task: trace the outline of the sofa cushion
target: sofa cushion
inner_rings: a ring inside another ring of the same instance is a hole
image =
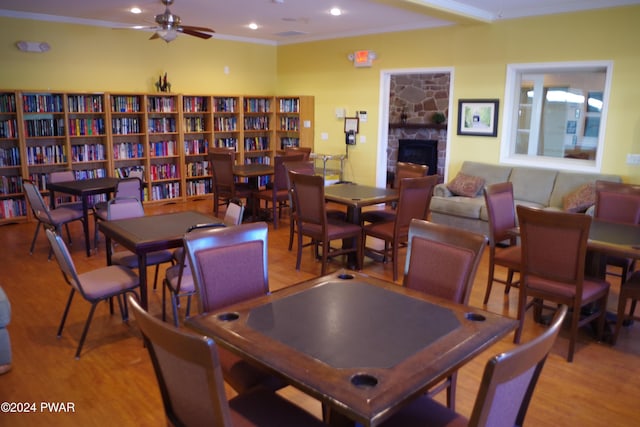
[[[595,182],[589,182],[579,186],[577,189],[566,194],[563,200],[563,210],[575,213],[580,213],[586,211],[591,206],[595,204],[596,197]]]
[[[448,183],[447,188],[455,195],[469,197],[476,197],[483,187],[485,183],[485,179],[481,177],[470,175],[460,172],[452,181]]]
[[[430,210],[434,212],[444,213],[449,215],[474,219],[480,219],[480,211],[484,204],[484,197],[476,197],[472,198],[460,196],[444,197],[434,197],[431,198]]]
[[[563,209],[564,202],[563,200],[564,196],[573,191],[574,191],[583,184],[590,182],[595,183],[596,180],[603,180],[615,182],[621,182],[621,177],[614,175],[604,175],[593,173],[586,173],[559,171],[557,175],[555,184],[549,202],[549,206],[560,209]]]
[[[485,181],[485,185],[491,185],[497,183],[508,181],[512,170],[511,166],[498,165],[469,161],[465,161],[462,165],[460,172],[468,175],[482,177]]]
[[[558,171],[538,168],[516,167],[512,170],[509,180],[513,183],[514,199],[518,200],[536,203],[543,206],[548,206],[557,173]]]

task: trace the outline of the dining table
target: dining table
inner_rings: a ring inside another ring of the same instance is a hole
[[[619,223],[593,218],[590,227],[587,248],[586,274],[594,277],[605,278],[606,274],[606,259],[607,255],[633,259],[635,260],[640,259],[640,226],[632,224]]]
[[[160,250],[177,248],[183,246],[183,236],[191,226],[224,223],[220,218],[195,211],[178,212],[154,215],[147,215],[139,217],[116,220],[102,221],[98,223],[99,228],[105,236],[107,264],[111,266],[112,241],[116,242],[125,248],[135,253],[138,258],[140,285],[141,306],[146,309],[148,305],[147,288],[147,266],[146,257],[148,253]]]
[[[220,346],[280,377],[288,383],[321,402],[332,423],[338,420],[368,426],[377,426],[410,401],[422,395],[517,327],[516,320],[473,307],[457,304],[346,269],[332,274],[312,279],[257,298],[244,301],[210,312],[197,315],[185,321],[186,327],[212,338]]]
[[[85,241],[87,257],[91,256],[91,246],[89,224],[90,197],[95,195],[106,194],[108,198],[116,189],[119,179],[112,177],[98,177],[100,178],[78,179],[79,180],[65,181],[52,183],[52,182],[47,183],[47,188],[50,192],[50,204],[53,209],[55,206],[55,192],[63,193],[79,197],[82,203],[83,219],[83,229]]]

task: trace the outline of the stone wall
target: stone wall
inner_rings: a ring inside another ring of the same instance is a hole
[[[438,141],[438,174],[443,177],[444,173],[447,133],[446,135],[446,124],[435,124],[432,119],[433,113],[442,112],[448,120],[450,73],[435,73],[433,74],[404,74],[391,76],[390,83],[389,118],[389,135],[387,149],[387,169],[388,173],[394,173],[397,160],[398,139],[429,139]]]

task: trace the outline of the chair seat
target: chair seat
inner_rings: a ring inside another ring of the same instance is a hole
[[[261,426],[306,426],[304,427],[326,426],[322,421],[314,417],[309,413],[275,393],[263,388],[258,388],[249,392],[241,394],[229,400],[231,424],[238,427]]]
[[[83,215],[82,211],[64,207],[60,207],[49,211],[52,219],[55,224],[61,224],[69,222],[75,220],[82,219]],[[45,213],[43,213],[38,215],[38,219],[46,223],[48,219]]]
[[[520,246],[511,246],[501,249],[496,249],[494,257],[494,263],[501,266],[515,270],[519,270],[521,266],[521,254],[522,254]]]
[[[218,347],[218,351],[221,369],[225,380],[235,391],[241,394],[258,386],[263,386],[275,390],[286,385],[265,371],[251,364],[230,351],[222,347]]]
[[[468,420],[464,417],[460,415],[428,397],[424,396],[415,400],[395,414],[389,419],[381,424],[381,427],[468,427]]]
[[[567,299],[574,297],[576,288],[572,285],[568,285],[558,282],[533,276],[529,276],[527,284],[528,289],[533,292],[547,293]],[[583,282],[583,297],[582,295],[583,304],[594,300],[608,293],[610,285],[607,281],[597,279],[585,278]]]
[[[327,233],[330,240],[334,240],[351,236],[355,233],[359,233],[362,228],[358,225],[340,221],[338,220],[328,218],[327,223]],[[318,240],[322,240],[322,227],[318,224],[303,223],[302,228],[303,234],[311,236],[318,236]]]
[[[114,252],[112,255],[112,263],[125,266],[129,268],[138,268],[138,256],[134,253],[127,250]],[[147,256],[147,265],[154,265],[172,261],[173,255],[170,250],[161,250],[148,253]]]
[[[195,292],[195,286],[192,274],[191,275],[191,270],[188,266],[183,269],[182,279],[180,281],[180,293],[183,294],[191,293]],[[180,278],[180,266],[181,265],[177,264],[170,267],[166,270],[166,277],[169,287],[174,294],[177,290],[178,282]]]
[[[139,283],[139,277],[132,271],[128,268],[120,265],[112,265],[80,274],[78,276],[83,286],[83,290],[88,300],[96,300],[104,298],[107,296],[119,294],[126,290],[136,288]]]

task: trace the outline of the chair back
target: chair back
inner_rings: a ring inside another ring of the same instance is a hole
[[[312,149],[311,147],[288,147],[284,149],[285,156],[296,155],[300,154],[303,156],[302,161],[307,161],[309,160]]]
[[[46,234],[51,246],[53,252],[66,282],[78,292],[80,293],[83,298],[88,299],[80,282],[74,262],[62,237],[52,230],[47,228],[46,230]]]
[[[211,164],[213,181],[214,188],[215,188],[219,191],[232,191],[234,181],[233,168],[235,161],[235,151],[226,149],[224,150],[213,150],[208,153],[208,157]]]
[[[73,171],[71,170],[66,170],[64,171],[55,171],[50,173],[49,178],[49,182],[53,183],[74,181],[75,179],[75,175]]]
[[[297,219],[299,224],[305,223],[326,228],[326,212],[324,190],[324,180],[322,176],[318,175],[308,175],[291,171],[289,173],[292,189],[292,193]]]
[[[409,178],[427,176],[429,169],[428,165],[422,165],[413,163],[405,162],[397,162],[396,166],[396,170],[394,178],[393,188],[399,188],[400,180],[404,178]]]
[[[190,333],[183,329],[176,328],[152,316],[142,309],[136,300],[130,296],[128,302],[143,336],[145,344],[151,359],[160,390],[166,416],[173,426],[193,426],[205,423],[215,426],[231,426],[231,415],[224,387],[224,383],[216,345],[211,338]]]
[[[415,178],[405,178],[400,181],[399,196],[395,220],[394,232],[396,239],[407,236],[412,219],[418,219],[425,220],[428,218],[429,208],[435,185],[438,183],[438,175],[434,175]]]
[[[49,209],[36,185],[32,181],[24,180],[23,183],[23,189],[31,207],[33,213],[36,218],[40,221],[49,224],[53,225],[53,221],[49,213]]]
[[[141,180],[142,181],[144,181],[144,170],[142,167],[138,166],[139,167],[133,167],[129,170],[128,174],[128,178],[137,178]]]
[[[506,240],[515,241],[515,238],[508,232],[517,226],[515,206],[514,201],[513,184],[510,182],[502,182],[485,187],[484,194],[488,217],[489,233],[489,241],[492,248],[498,243]]]
[[[408,245],[403,282],[403,286],[420,291],[461,304],[467,304],[478,266],[488,239],[484,235],[457,228],[451,227],[422,220],[413,219],[409,229]]]
[[[145,215],[142,203],[136,198],[120,198],[116,199],[111,199],[107,204],[107,220],[117,220],[130,218],[141,217]]]
[[[528,342],[518,346],[514,350],[496,355],[487,362],[474,407],[469,420],[469,426],[503,427],[522,426],[534,390],[548,355],[555,341],[568,310],[566,305],[562,305],[556,313],[550,327],[540,335]]]
[[[192,231],[184,235],[184,243],[188,259],[191,266],[194,282],[199,295],[198,301],[201,312],[209,312],[228,305],[268,293],[267,235],[268,227],[264,221],[223,228],[210,228]]]
[[[142,181],[139,177],[131,177],[120,179],[117,184],[115,195],[114,199],[136,199],[139,201],[143,201],[144,197]]]
[[[579,302],[582,298],[582,284],[584,277],[585,261],[591,217],[584,214],[550,211],[526,207],[520,205],[516,207],[520,228],[522,255],[522,267],[523,283],[527,284],[532,276],[541,279],[547,279],[577,286],[576,297]]]
[[[242,222],[244,210],[244,205],[234,202],[229,202],[226,209],[225,215],[223,221],[224,225],[229,226],[233,226],[241,224]]]
[[[640,224],[640,185],[636,185],[605,181],[596,181],[596,193],[595,216],[597,218],[620,223],[634,224],[635,225]]]
[[[273,188],[273,192],[276,193],[282,190],[287,190],[289,186],[288,187],[287,171],[284,165],[286,161],[287,162],[299,162],[303,161],[304,153],[292,153],[294,154],[280,155],[276,155],[274,158],[274,169]]]

